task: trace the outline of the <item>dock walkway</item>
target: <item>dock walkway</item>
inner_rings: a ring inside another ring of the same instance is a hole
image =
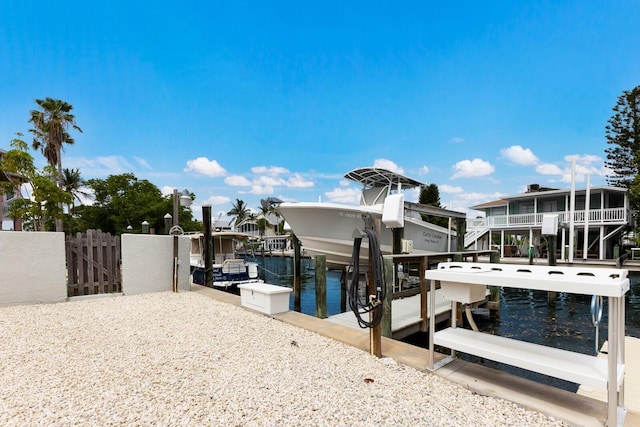
[[[392,300],[392,320],[391,322],[393,339],[402,339],[419,331],[423,321],[420,316],[420,294],[413,296]],[[449,319],[451,310],[451,301],[443,298],[440,290],[436,290],[436,323]],[[360,328],[355,315],[352,311],[348,310],[346,312],[330,316],[326,320],[330,322],[335,323],[354,328]],[[428,312],[431,311],[428,303]],[[428,325],[428,318],[426,320]]]
[[[629,411],[640,412],[640,362],[637,357],[640,352],[640,339],[627,336],[625,338],[625,373],[624,400],[625,406]],[[606,390],[596,389],[584,386],[581,386],[577,392],[580,395],[596,399],[600,401],[606,401],[607,395]],[[606,359],[607,355],[608,342],[604,342],[600,352],[598,358]]]

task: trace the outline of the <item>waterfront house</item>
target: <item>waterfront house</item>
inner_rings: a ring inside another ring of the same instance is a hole
[[[9,210],[12,203],[22,197],[20,190],[21,183],[25,182],[24,178],[11,172],[5,171],[0,168],[0,182],[4,183],[7,182],[15,182],[16,186],[10,189],[0,186],[0,230],[4,229],[2,224],[6,221],[12,221],[13,225],[12,229],[16,231],[22,231],[22,223],[20,218],[11,218],[9,215]],[[2,162],[5,151],[0,148],[0,163]]]
[[[484,213],[484,217],[468,220],[467,233],[465,237],[465,247],[471,249],[489,249],[489,245],[499,250],[501,257],[514,256],[528,256],[531,249],[537,257],[547,257],[547,239],[542,233],[543,215],[556,215],[558,220],[557,249],[557,259],[570,259],[569,250],[573,248],[573,259],[608,259],[617,258],[623,238],[630,230],[631,220],[627,190],[623,188],[603,186],[575,189],[575,200],[573,212],[573,222],[574,234],[573,245],[570,244],[571,206],[571,190],[545,187],[532,183],[525,193],[505,197],[501,199],[477,205],[470,208]]]

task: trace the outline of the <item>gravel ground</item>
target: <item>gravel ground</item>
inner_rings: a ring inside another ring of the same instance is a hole
[[[82,300],[56,304],[0,307],[0,425],[5,426],[150,426],[528,426],[563,425],[545,415],[525,410],[507,401],[478,395],[438,377],[398,364],[387,358],[378,359],[367,353],[262,315],[194,293],[167,293]]]

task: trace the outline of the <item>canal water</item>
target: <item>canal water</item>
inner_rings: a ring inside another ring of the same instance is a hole
[[[555,304],[548,304],[546,292],[511,288],[500,288],[500,311],[479,310],[474,315],[474,319],[480,331],[586,354],[595,354],[596,342],[596,329],[591,323],[591,296],[559,293]],[[262,278],[268,283],[289,287],[293,287],[293,263],[291,258],[283,257],[258,257],[251,260],[259,263]],[[640,273],[630,273],[631,287],[626,299],[626,336],[640,338]],[[544,376],[472,356],[462,355],[467,360],[571,391],[577,390],[576,384]],[[310,259],[302,259],[301,312],[310,315],[315,315],[315,281],[314,262]],[[327,288],[327,315],[340,314],[340,272],[332,270],[326,272]],[[607,301],[605,297],[602,317],[599,327],[598,349],[607,338]],[[417,334],[406,339],[412,344],[427,347],[427,334]],[[293,311],[293,298],[291,298],[291,307]]]

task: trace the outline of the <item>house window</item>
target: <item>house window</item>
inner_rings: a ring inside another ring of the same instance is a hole
[[[527,202],[523,203],[519,203],[519,213],[521,214],[534,213],[534,206],[533,202]]]
[[[492,216],[505,215],[506,215],[506,207],[504,206],[500,206],[502,207],[496,207],[492,209]]]
[[[557,212],[557,202],[555,201],[543,201],[542,204],[542,212]]]

